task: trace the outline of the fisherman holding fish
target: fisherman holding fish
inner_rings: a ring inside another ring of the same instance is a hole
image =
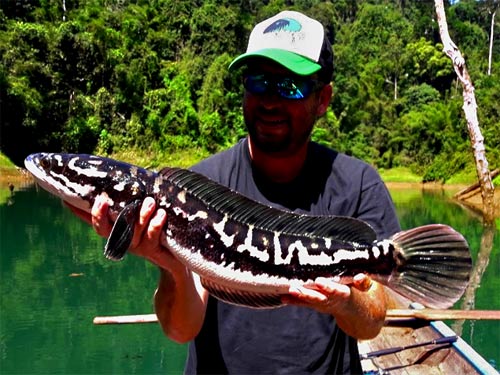
[[[248,136],[232,147],[201,162],[191,169],[256,201],[293,212],[316,215],[338,215],[358,218],[371,225],[380,239],[389,237],[400,229],[389,193],[375,170],[366,163],[312,142],[310,138],[315,121],[327,111],[332,95],[333,56],[330,43],[321,23],[298,12],[284,11],[256,25],[250,36],[247,51],[232,62],[229,69],[241,73],[244,87],[243,110]],[[228,304],[212,297],[202,285],[198,276],[183,265],[160,242],[162,227],[169,220],[164,209],[156,210],[154,198],[146,198],[142,205],[130,251],[149,260],[160,267],[161,275],[154,299],[156,313],[166,335],[176,342],[190,342],[185,373],[277,374],[327,373],[340,374],[362,373],[355,339],[367,339],[376,336],[383,325],[386,311],[386,297],[383,287],[363,274],[357,274],[347,286],[336,279],[320,277],[310,285],[292,286],[282,299],[287,305],[277,309],[254,309]],[[101,196],[93,206],[92,216],[73,208],[75,212],[92,224],[99,235],[108,236],[112,228],[106,197]]]
[[[360,367],[356,339],[373,337],[380,331],[387,308],[383,285],[409,299],[431,308],[449,308],[463,295],[472,271],[472,260],[467,240],[449,225],[429,224],[401,231],[388,193],[375,170],[365,163],[309,141],[316,118],[325,114],[332,94],[332,51],[321,24],[297,12],[283,12],[255,26],[251,34],[247,51],[232,62],[230,70],[243,69],[244,115],[249,135],[233,147],[201,162],[190,170],[166,167],[157,172],[112,159],[94,155],[41,152],[27,155],[25,165],[41,187],[60,198],[107,239],[103,254],[111,260],[121,260],[129,249],[160,267],[160,281],[155,296],[155,310],[165,333],[175,341],[191,341],[185,373],[359,373]]]

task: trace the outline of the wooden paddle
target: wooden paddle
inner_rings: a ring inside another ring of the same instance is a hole
[[[385,320],[404,319],[440,320],[500,320],[500,310],[450,310],[428,309],[388,309]],[[95,317],[93,321],[94,325],[111,324],[123,324],[146,323],[154,323],[158,322],[156,314],[142,314],[140,315],[108,316]]]

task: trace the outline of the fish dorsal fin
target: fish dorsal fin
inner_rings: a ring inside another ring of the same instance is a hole
[[[376,240],[376,234],[369,224],[361,220],[349,217],[337,216],[315,216],[300,214],[282,210],[258,203],[244,196],[201,175],[191,171],[180,169],[172,169],[164,174],[171,182],[184,189],[205,203],[209,208],[227,216],[241,223],[263,229],[288,234],[298,234],[313,237],[325,237],[343,241],[370,243]]]

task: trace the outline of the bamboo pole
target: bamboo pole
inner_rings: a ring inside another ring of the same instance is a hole
[[[113,316],[107,316],[95,317],[92,323],[96,325],[109,324],[123,324],[146,323],[154,323],[158,322],[156,314],[143,314],[139,315],[135,315]]]
[[[411,319],[434,320],[455,320],[459,319],[476,320],[500,320],[500,310],[450,310],[428,309],[388,309],[386,316],[386,320],[397,319]],[[108,316],[99,316],[94,318],[93,324],[97,325],[112,324],[125,324],[148,323],[157,323],[158,321],[156,314],[142,314],[138,315]]]
[[[428,320],[500,320],[500,310],[451,310],[429,309],[393,309],[387,311],[386,319],[409,318]]]

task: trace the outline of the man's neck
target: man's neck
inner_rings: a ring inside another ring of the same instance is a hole
[[[248,137],[248,143],[250,155],[252,161],[252,165],[262,174],[275,183],[288,183],[297,177],[301,171],[307,157],[308,143],[304,144],[297,152],[291,155],[275,155],[263,152],[253,145],[252,140]]]

